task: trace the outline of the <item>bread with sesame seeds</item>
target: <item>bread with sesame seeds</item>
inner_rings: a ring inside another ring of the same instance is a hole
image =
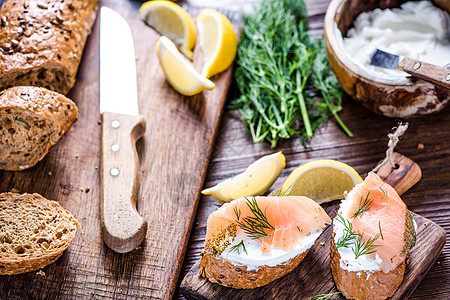
[[[63,95],[43,88],[28,86],[14,87],[0,92],[0,170],[14,171],[27,169],[37,164],[71,127],[73,123],[77,120],[78,110],[74,102]]]
[[[81,60],[83,50],[88,36],[94,23],[99,0],[72,0],[68,1],[44,0],[5,0],[0,11],[0,90],[13,86],[28,85],[44,87],[66,95],[74,84],[79,64]]]
[[[80,225],[70,212],[61,207],[59,203],[55,201],[48,200],[38,194],[30,194],[0,193],[0,220],[2,225],[0,227],[0,275],[14,275],[37,270],[57,260],[68,247],[74,238],[77,229]]]

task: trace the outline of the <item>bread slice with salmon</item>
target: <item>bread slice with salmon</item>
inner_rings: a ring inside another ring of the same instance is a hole
[[[347,299],[385,299],[393,295],[403,280],[407,259],[411,249],[415,244],[416,237],[414,221],[410,212],[395,190],[389,185],[385,183],[374,173],[369,173],[367,177],[362,183],[355,186],[341,203],[336,217],[333,221],[333,231],[331,245],[331,261],[332,273],[337,287]]]
[[[263,197],[257,197],[241,198],[225,204],[209,216],[207,223],[207,230],[204,250],[201,255],[199,266],[199,274],[212,282],[238,289],[248,289],[263,286],[289,273],[299,265],[324,229],[332,221],[322,207],[312,200],[306,197],[297,196]]]

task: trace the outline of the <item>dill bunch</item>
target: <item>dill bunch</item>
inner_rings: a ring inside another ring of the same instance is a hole
[[[235,77],[238,88],[241,94],[239,98],[232,101],[230,108],[239,110],[242,117],[248,126],[254,142],[269,141],[272,147],[276,146],[279,140],[299,136],[304,145],[313,136],[313,132],[331,116],[335,116],[341,126],[345,127],[347,134],[352,135],[336,114],[341,110],[341,91],[336,79],[330,71],[322,41],[310,39],[307,29],[307,10],[303,0],[270,0],[263,3],[259,10],[252,14],[244,16],[243,21],[244,25],[237,53]]]

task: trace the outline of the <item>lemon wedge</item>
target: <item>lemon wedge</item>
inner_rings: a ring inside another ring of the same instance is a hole
[[[167,37],[174,42],[176,46],[180,49],[182,53],[192,60],[193,56],[192,50],[196,41],[196,29],[194,21],[186,11],[178,5],[170,1],[162,0],[158,0],[154,1],[148,1],[142,4],[139,11],[141,19],[143,20],[161,34]]]
[[[272,185],[280,175],[285,166],[285,157],[281,151],[273,154],[264,156],[251,164],[244,172],[222,182],[213,187],[203,190],[202,193],[206,195],[211,194],[220,202],[225,203],[246,196],[255,196],[264,194]]]
[[[349,192],[355,185],[363,181],[359,174],[353,168],[346,164],[335,160],[320,160],[312,161],[302,165],[294,170],[288,177],[282,187],[282,193],[293,195],[306,196],[314,200],[320,204],[332,201],[338,199],[343,199],[345,192]]]
[[[165,75],[166,79],[173,88],[182,95],[191,96],[199,93],[205,89],[213,89],[216,85],[208,79],[197,72],[193,66],[178,50],[174,44],[166,36],[161,36],[156,45],[156,52],[161,66]]]
[[[217,11],[212,9],[204,9],[197,17],[197,23],[200,45],[203,55],[203,63],[202,74],[208,78],[225,70],[232,64],[236,55],[238,41],[237,40],[237,36],[229,19]]]

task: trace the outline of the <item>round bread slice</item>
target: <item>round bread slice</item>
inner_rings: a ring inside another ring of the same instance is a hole
[[[43,88],[28,86],[18,86],[0,92],[0,170],[7,170],[12,171],[23,170],[32,167],[42,159],[48,152],[51,147],[55,145],[70,128],[77,119],[78,111],[75,103],[61,94]]]
[[[239,289],[250,289],[263,286],[293,271],[303,260],[310,250],[308,250],[281,264],[274,266],[261,266],[256,270],[247,270],[247,266],[234,264],[223,258],[214,256],[208,253],[203,252],[201,255],[201,259],[199,265],[199,274],[204,277],[206,277],[212,282],[229,287]]]
[[[78,221],[66,210],[62,208],[58,202],[45,199],[45,198],[38,194],[28,194],[0,193],[0,275],[13,275],[33,271],[41,268],[57,260],[72,241],[75,235],[77,227],[80,227]]]
[[[374,300],[381,299],[385,299],[393,295],[403,280],[406,266],[406,256],[404,259],[396,268],[387,273],[380,270],[370,273],[364,271],[358,272],[348,271],[340,267],[340,261],[341,257],[336,247],[333,236],[331,240],[331,265],[333,277],[338,290],[342,292],[344,296],[348,299]]]

